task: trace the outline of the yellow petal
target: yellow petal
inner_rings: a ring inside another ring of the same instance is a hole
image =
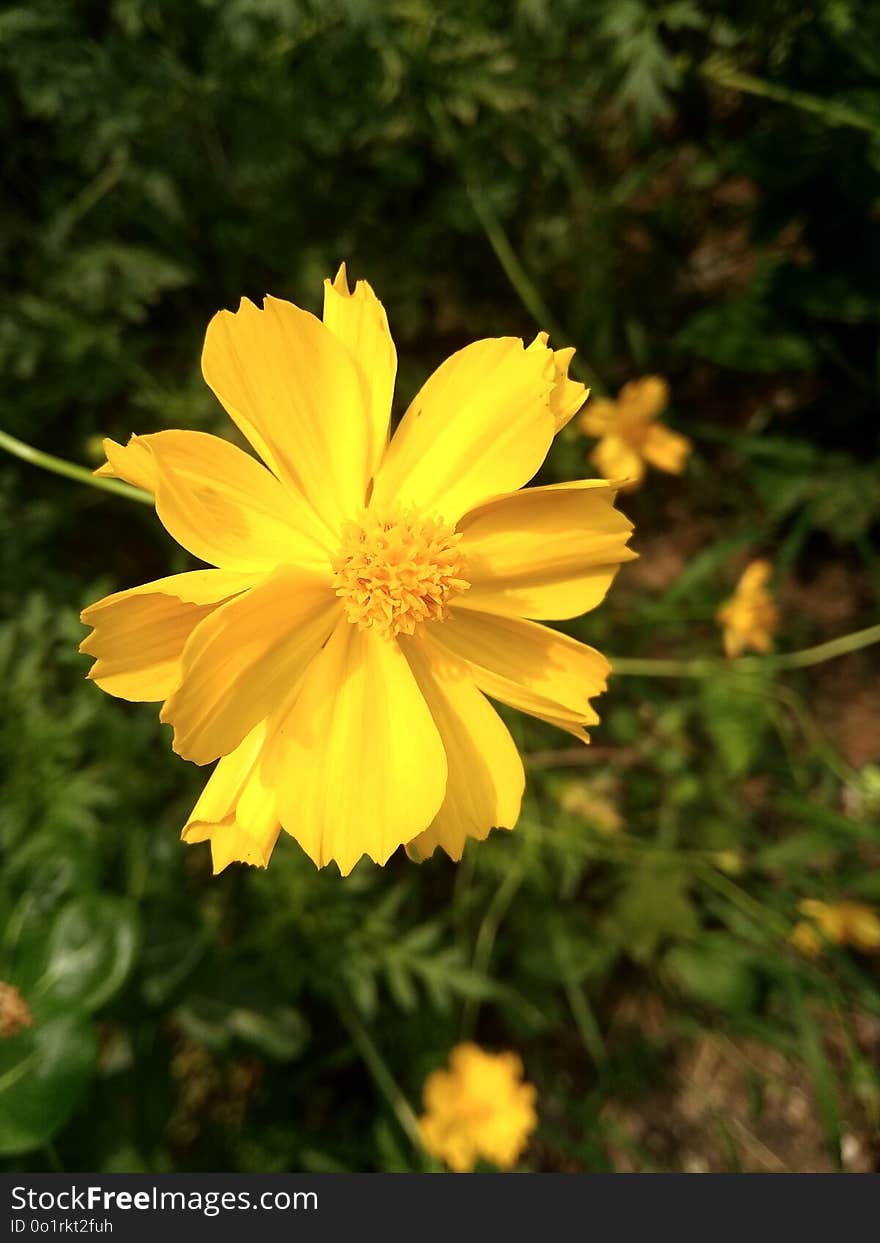
[[[367,472],[372,475],[387,446],[391,411],[397,365],[396,350],[390,332],[386,312],[369,283],[363,280],[357,281],[353,291],[349,290],[345,266],[343,262],[334,282],[325,279],[323,322],[346,347],[360,368],[368,394],[368,416],[370,440],[367,456]]]
[[[589,745],[591,740],[583,726],[572,720],[563,716],[558,716],[543,712],[535,712],[531,713],[535,718],[563,731],[568,733],[585,745]],[[591,724],[597,723],[599,717],[595,717]]]
[[[324,580],[307,576],[304,572],[282,567],[245,595],[229,602],[207,617],[193,632],[184,649],[180,684],[164,705],[159,719],[174,726],[174,751],[200,765],[232,752],[257,723],[282,705],[329,634],[341,606]]]
[[[192,843],[210,841],[214,874],[218,873],[231,863],[236,861],[266,868],[280,830],[273,788],[265,783],[260,763],[266,736],[266,726],[264,721],[254,728],[234,751],[220,760],[180,834],[183,840]]]
[[[520,340],[511,337],[478,341],[453,355],[438,368],[416,396],[395,433],[376,480],[372,505],[411,505],[453,524],[466,510],[496,494],[516,489],[530,480],[543,461],[556,430],[549,403],[555,375],[552,350],[544,348],[525,350]]]
[[[789,942],[800,952],[809,957],[815,958],[822,954],[823,942],[813,925],[807,921],[798,921],[793,927],[788,937]]]
[[[301,492],[333,532],[365,503],[371,449],[368,414],[370,402],[364,379],[347,348],[322,321],[288,302],[267,296],[262,310],[245,298],[236,313],[222,311],[213,317],[207,331],[202,358],[203,377],[251,444],[280,478]]]
[[[748,645],[748,638],[740,630],[727,625],[723,630],[722,638],[725,655],[728,659],[734,659],[740,656]]]
[[[725,652],[728,657],[735,657],[748,648],[761,652],[769,652],[773,646],[773,636],[779,624],[779,612],[772,596],[764,586],[772,574],[772,566],[767,560],[759,560],[750,564],[742,574],[733,596],[719,607],[715,616],[724,629],[724,642]]]
[[[738,582],[736,590],[737,595],[742,595],[747,598],[751,597],[767,584],[772,575],[772,564],[768,561],[761,558],[749,564],[743,572]]]
[[[623,386],[618,395],[618,403],[624,415],[639,421],[648,421],[663,412],[669,403],[670,396],[668,383],[660,376],[653,375],[643,377],[629,382]]]
[[[554,385],[550,395],[550,406],[554,419],[556,431],[560,431],[576,414],[589,396],[589,392],[583,384],[570,379],[568,373],[570,364],[576,352],[574,346],[553,351],[554,361]],[[535,351],[548,347],[549,337],[547,333],[541,331],[529,346],[528,351]]]
[[[294,706],[280,727],[276,769],[281,823],[320,868],[334,860],[346,876],[364,853],[383,865],[398,846],[409,841],[430,824],[444,799],[447,771],[446,755],[437,729],[407,661],[397,642],[342,620],[306,674]]]
[[[659,469],[674,474],[681,474],[685,468],[691,449],[691,444],[688,438],[671,430],[660,423],[655,423],[648,430],[642,446],[642,454],[649,463]]]
[[[610,664],[599,652],[565,635],[533,622],[458,609],[447,620],[430,625],[430,637],[468,664],[478,687],[491,697],[522,711],[558,724],[564,721],[575,727],[597,723],[598,718],[588,701],[604,691]]]
[[[616,402],[605,398],[591,397],[578,418],[577,427],[586,434],[592,436],[600,437],[604,436],[614,429],[618,420],[618,408]]]
[[[631,485],[640,482],[644,474],[644,464],[639,454],[621,437],[615,434],[609,434],[599,441],[589,456],[590,461],[595,464],[604,479],[622,481]]]
[[[95,630],[80,644],[79,651],[97,658],[87,676],[109,694],[128,700],[146,702],[164,700],[173,690],[180,679],[182,651],[191,631],[222,602],[245,590],[258,580],[258,576],[208,569],[175,575],[110,595],[91,605],[82,612],[81,621]]]
[[[123,446],[109,438],[105,438],[102,443],[107,462],[93,472],[97,476],[118,478],[151,493],[156,493],[156,477],[154,461],[144,437],[132,435],[127,446]]]
[[[843,914],[846,927],[846,940],[848,944],[864,952],[874,952],[880,949],[880,917],[875,909],[863,903],[852,901],[845,901],[839,904]]]
[[[525,777],[520,755],[505,725],[472,680],[462,662],[451,660],[446,652],[428,637],[402,641],[402,646],[440,734],[447,757],[448,775],[444,802],[429,828],[408,845],[408,851],[414,858],[428,858],[439,845],[454,860],[460,860],[468,837],[483,841],[493,827],[513,829],[519,817]]]
[[[827,940],[838,945],[845,945],[847,928],[846,919],[846,912],[842,904],[828,904],[819,900],[811,899],[805,899],[800,902],[798,908],[801,913],[813,920]]]
[[[303,498],[285,487],[259,462],[223,438],[199,432],[171,430],[144,436],[133,436],[126,447],[104,442],[115,475],[155,491],[157,513],[164,526],[181,545],[200,559],[227,569],[249,571],[267,570],[284,563],[314,566],[327,563],[327,551],[336,545]]]
[[[603,599],[621,563],[636,555],[625,547],[633,526],[614,506],[616,492],[608,482],[592,480],[525,489],[495,499],[466,515],[458,525],[463,534],[460,546],[470,587],[455,603],[459,607],[533,618],[571,618],[592,609]]]

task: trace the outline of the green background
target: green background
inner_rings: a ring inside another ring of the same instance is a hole
[[[695,452],[682,479],[654,474],[621,504],[634,520],[640,560],[625,568],[600,611],[566,628],[615,656],[688,658],[721,652],[714,614],[751,556],[770,556],[783,618],[777,646],[792,651],[875,623],[880,590],[878,420],[880,285],[880,11],[870,3],[525,0],[509,3],[259,0],[40,0],[0,10],[0,427],[42,450],[94,467],[100,438],[181,426],[232,434],[197,366],[204,327],[216,309],[269,292],[318,310],[322,280],[343,260],[384,299],[400,354],[398,411],[439,361],[474,337],[554,330],[554,345],[574,344],[598,392],[655,371],[672,383],[669,423],[692,438]],[[545,1170],[870,1170],[878,1167],[880,1009],[875,959],[841,947],[804,960],[786,942],[803,897],[880,902],[880,690],[870,649],[800,673],[612,679],[590,751],[533,722],[507,717],[528,760],[528,796],[519,828],[468,849],[464,862],[360,864],[346,882],[283,839],[266,874],[237,867],[212,880],[207,846],[182,847],[177,835],[206,776],[175,758],[151,707],[112,701],[85,682],[78,610],[100,595],[189,567],[148,509],[4,458],[0,463],[0,856],[0,979],[16,983],[34,1013],[33,1027],[0,1042],[0,1168],[86,1170],[407,1170],[425,1166],[410,1134],[424,1079],[462,1036],[521,1052],[542,1118],[522,1168]],[[540,476],[549,481],[588,474],[588,442],[569,428]]]

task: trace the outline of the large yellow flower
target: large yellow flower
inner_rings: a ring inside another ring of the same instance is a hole
[[[427,1151],[457,1172],[471,1172],[481,1158],[502,1169],[511,1169],[517,1162],[537,1124],[535,1107],[536,1091],[533,1085],[523,1082],[523,1067],[520,1058],[513,1052],[491,1054],[468,1042],[455,1046],[450,1055],[449,1070],[434,1070],[426,1079],[423,1092],[425,1113],[420,1120],[420,1135]]]
[[[666,427],[658,418],[669,404],[669,387],[664,378],[657,376],[646,376],[625,384],[615,400],[600,398],[590,400],[579,419],[579,426],[586,434],[598,437],[598,443],[590,454],[590,459],[605,478],[619,480],[630,486],[638,484],[644,476],[646,463],[668,473],[680,474],[685,468],[691,449],[689,438]]]
[[[320,867],[334,859],[346,875],[364,852],[381,864],[403,843],[419,858],[441,847],[457,860],[467,839],[516,824],[525,777],[516,747],[486,695],[585,738],[584,727],[598,720],[588,701],[604,689],[609,665],[598,652],[538,623],[538,619],[569,619],[599,604],[623,560],[632,525],[614,507],[614,488],[600,480],[520,490],[541,466],[554,435],[581,406],[586,391],[566,375],[572,351],[552,351],[543,333],[527,348],[516,338],[480,340],[450,357],[422,387],[388,442],[397,357],[383,307],[365,281],[349,291],[344,268],[325,288],[324,321],[275,297],[216,314],[208,328],[202,359],[205,379],[264,464],[223,439],[193,431],[166,431],[105,444],[108,463],[99,469],[153,492],[160,521],[179,543],[209,566],[109,596],[83,611],[83,621],[95,628],[81,648],[96,659],[89,676],[110,693],[130,700],[164,701],[159,719],[174,726],[174,750],[199,765],[220,760],[182,833],[187,841],[210,840],[216,871],[235,859],[265,866],[282,825]]]

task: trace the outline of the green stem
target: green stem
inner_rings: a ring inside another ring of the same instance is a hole
[[[569,980],[564,983],[564,990],[585,1050],[596,1067],[601,1067],[608,1057],[598,1022],[581,985]]]
[[[759,97],[790,105],[802,111],[815,115],[831,125],[841,125],[880,135],[880,124],[873,119],[844,104],[818,97],[811,94],[771,83],[740,71],[723,60],[712,58],[701,65],[700,72],[703,76],[723,86]]]
[[[781,671],[814,666],[880,642],[880,625],[876,625],[800,651],[757,657],[747,657],[727,661],[712,657],[688,659],[610,658],[613,673],[628,676],[701,678],[733,673],[752,674],[763,669]]]
[[[378,1048],[358,1015],[346,1006],[339,1004],[337,1008],[339,1016],[380,1092],[385,1098],[394,1115],[418,1154],[424,1158],[425,1154],[420,1133],[418,1120],[414,1111],[394,1079]]]
[[[571,341],[571,336],[557,320],[517,255],[500,221],[483,190],[464,177],[465,187],[474,212],[509,282],[538,327],[550,333],[557,345]],[[570,366],[571,373],[585,383],[597,394],[602,391],[602,386],[594,372],[576,355]]]
[[[63,242],[74,225],[87,214],[109,193],[113,190],[125,172],[127,163],[126,156],[118,150],[111,157],[108,163],[74,198],[59,214],[55,235],[57,242]]]
[[[842,655],[864,648],[880,641],[880,625],[876,625],[800,651],[763,658],[769,661],[774,668],[787,669],[803,668],[819,664]]]
[[[788,686],[777,684],[768,691],[772,698],[791,712],[799,726],[805,739],[815,753],[837,777],[843,786],[857,781],[856,773],[837,753],[826,737],[802,696]]]
[[[79,466],[39,450],[0,430],[0,447],[19,459],[48,471],[89,485],[100,490],[111,492],[152,506],[154,501],[151,495],[145,491],[118,480],[94,475],[88,468]]]
[[[706,866],[699,869],[699,874],[704,883],[724,897],[751,919],[774,939],[786,942],[791,929],[788,922],[782,917],[754,898],[741,887],[720,873],[715,867]]]
[[[487,973],[499,927],[519,888],[525,879],[529,860],[522,855],[519,865],[509,870],[496,891],[486,910],[475,940],[472,964],[474,971],[481,976]],[[463,1008],[461,1026],[462,1040],[471,1039],[475,1029],[480,1005],[480,998],[467,998]]]
[[[553,948],[553,955],[562,980],[565,993],[585,1050],[596,1067],[600,1067],[607,1059],[607,1054],[599,1025],[585,993],[585,990],[572,968],[570,947],[565,940],[554,939]]]
[[[24,1077],[38,1061],[38,1053],[35,1050],[10,1067],[10,1069],[0,1076],[0,1092],[5,1092]]]
[[[455,162],[473,210],[500,265],[516,294],[539,328],[548,332],[559,346],[572,340],[571,336],[556,318],[519,258],[486,194],[467,173],[451,126],[442,108],[435,100],[428,106],[440,136]],[[570,366],[570,373],[589,386],[595,395],[604,391],[596,374],[576,356]]]
[[[49,1140],[43,1149],[47,1162],[53,1172],[60,1173],[64,1173],[65,1169],[64,1165],[59,1156],[54,1144]]]

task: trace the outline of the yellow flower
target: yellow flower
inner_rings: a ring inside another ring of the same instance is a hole
[[[522,1082],[523,1070],[521,1059],[512,1052],[491,1054],[470,1043],[461,1043],[451,1052],[448,1070],[436,1070],[426,1078],[423,1094],[425,1112],[420,1121],[420,1133],[427,1152],[457,1172],[471,1172],[481,1158],[501,1169],[510,1169],[516,1164],[537,1124],[535,1108],[536,1090],[533,1085]]]
[[[822,940],[814,925],[806,921],[798,921],[791,930],[788,939],[792,946],[807,957],[814,958],[820,956],[822,949]]]
[[[875,952],[880,950],[880,918],[876,910],[866,904],[852,901],[842,902],[847,933],[847,944],[863,952]]]
[[[265,867],[282,826],[320,867],[334,859],[346,875],[364,853],[383,864],[401,843],[418,859],[440,847],[458,860],[468,837],[484,839],[493,826],[513,827],[518,817],[525,776],[517,749],[486,694],[586,739],[584,728],[598,721],[589,700],[604,689],[610,666],[598,652],[538,622],[573,617],[600,603],[627,551],[631,524],[614,507],[615,489],[605,481],[583,481],[521,490],[540,467],[556,432],[578,411],[586,391],[566,376],[571,350],[552,351],[543,333],[527,348],[516,338],[480,340],[450,357],[424,385],[388,441],[397,356],[383,307],[365,281],[350,291],[343,266],[334,282],[326,281],[323,321],[285,301],[266,296],[262,309],[245,299],[236,313],[221,310],[208,326],[202,359],[204,377],[263,463],[220,437],[174,429],[105,444],[108,462],[98,470],[153,492],[159,518],[176,541],[209,566],[111,595],[83,611],[83,622],[95,628],[80,649],[96,658],[89,675],[104,691],[133,701],[164,701],[159,718],[174,727],[173,749],[198,765],[220,760],[182,833],[186,841],[210,841],[216,871],[236,859]]]
[[[748,648],[765,654],[773,647],[772,636],[778,625],[779,615],[776,605],[766,586],[772,572],[772,565],[766,560],[759,560],[750,564],[741,576],[733,596],[720,607],[716,616],[723,629],[723,641],[725,653],[729,658],[735,658]]]
[[[614,833],[622,827],[623,819],[612,797],[609,783],[601,778],[591,780],[569,780],[562,783],[558,797],[561,808],[568,814],[585,820],[602,833],[609,834]]]
[[[659,376],[648,376],[627,383],[620,391],[616,400],[592,399],[578,419],[579,428],[589,435],[599,437],[599,442],[590,454],[590,459],[605,478],[625,481],[632,487],[643,479],[646,462],[667,473],[680,474],[684,469],[692,447],[688,438],[671,430],[657,420],[669,403],[669,390],[667,382]]]
[[[744,866],[742,857],[738,851],[732,850],[723,850],[716,853],[714,860],[716,867],[727,875],[735,876],[740,875],[743,871]]]
[[[880,916],[874,908],[859,902],[846,900],[831,904],[816,899],[805,899],[799,905],[799,911],[808,918],[796,924],[789,937],[790,942],[802,952],[811,957],[816,957],[821,953],[823,941],[840,946],[849,946],[864,952],[875,952],[880,950]]]
[[[12,1037],[25,1028],[32,1026],[33,1018],[30,1009],[17,987],[4,981],[0,981],[0,1039]]]

